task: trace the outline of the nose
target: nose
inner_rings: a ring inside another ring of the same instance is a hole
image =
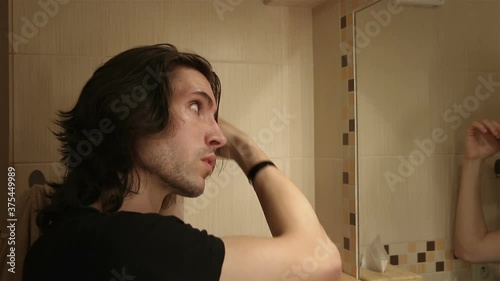
[[[210,127],[210,129],[207,135],[206,141],[208,145],[214,149],[214,150],[224,146],[227,142],[227,140],[220,127],[218,123],[214,120],[212,120]]]

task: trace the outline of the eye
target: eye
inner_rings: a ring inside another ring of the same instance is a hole
[[[199,113],[200,107],[201,107],[199,102],[193,102],[192,104],[191,102],[190,109],[191,109],[197,113]]]

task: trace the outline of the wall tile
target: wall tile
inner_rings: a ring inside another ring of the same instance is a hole
[[[288,65],[285,69],[285,102],[285,107],[289,113],[296,116],[290,123],[290,129],[287,137],[290,143],[290,147],[288,153],[293,157],[314,157],[314,110],[313,112],[314,101],[312,65],[306,65],[298,67]]]
[[[308,186],[312,184],[314,187],[315,177],[315,163],[314,158],[289,158],[285,160],[285,164],[284,171],[285,173],[295,185],[299,188],[309,201],[312,206],[315,206],[315,188],[308,188]]]
[[[328,1],[323,4],[313,9],[313,21],[314,89],[314,121],[315,157],[332,157],[336,158],[342,155],[340,122],[334,120],[342,120],[342,114],[343,108],[341,102],[341,98],[342,90],[340,77],[341,69],[340,59],[337,52],[330,51],[337,49],[340,43],[338,36],[331,32],[339,29],[339,22],[336,16],[339,12],[339,4],[334,1]]]
[[[285,97],[284,93],[286,73],[280,65],[249,64],[215,63],[214,67],[221,79],[222,89],[222,95],[220,109],[220,118],[226,118],[248,134],[272,157],[285,157],[289,152],[291,141],[288,136],[292,130],[292,124],[303,117],[302,112],[293,111],[284,104]],[[311,106],[307,111],[313,111]],[[304,135],[299,138],[305,139]]]
[[[320,158],[315,158],[315,209],[319,219],[325,229],[325,230],[334,243],[340,244],[342,240],[341,236],[342,222],[341,213],[342,215],[342,185],[340,177],[341,171],[342,159]]]
[[[28,43],[19,45],[19,53],[42,54],[53,54],[99,56],[110,56],[134,46],[164,42],[172,43],[186,51],[196,51],[213,61],[250,61],[264,63],[283,63],[285,59],[284,50],[285,34],[282,29],[281,21],[286,15],[287,8],[265,6],[258,1],[246,1],[229,11],[219,14],[211,1],[72,1],[64,5],[59,6],[59,10],[47,22]],[[14,32],[22,34],[23,17],[30,18],[41,9],[36,2],[24,0],[14,2]],[[91,16],[93,20],[85,24],[80,24]],[[295,31],[290,30],[290,35]],[[186,22],[187,17],[190,21]]]

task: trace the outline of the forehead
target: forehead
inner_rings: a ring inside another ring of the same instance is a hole
[[[172,73],[172,77],[171,81],[174,91],[174,95],[179,94],[183,96],[190,93],[202,91],[208,94],[215,103],[214,95],[210,83],[207,79],[202,73],[195,69],[187,67],[182,66],[175,69]]]

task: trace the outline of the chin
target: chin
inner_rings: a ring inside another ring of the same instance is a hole
[[[201,196],[204,192],[205,191],[204,187],[202,187],[191,191],[191,196],[189,197],[195,198]]]
[[[205,189],[205,185],[204,183],[201,185],[197,186],[194,188],[186,192],[183,196],[191,198],[195,198],[200,196],[204,193]]]

